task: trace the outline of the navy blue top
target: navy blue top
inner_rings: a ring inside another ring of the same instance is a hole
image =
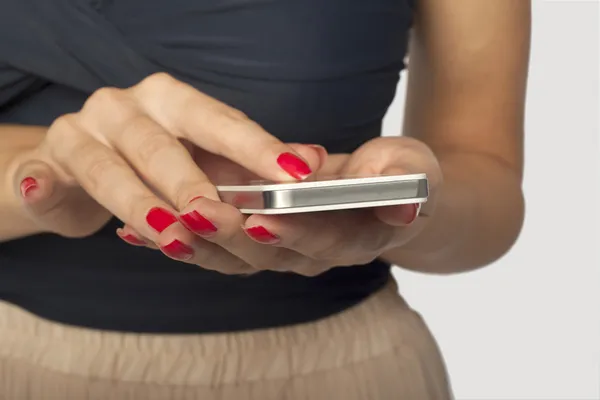
[[[322,143],[331,152],[349,152],[380,134],[382,120],[394,96],[406,49],[413,10],[412,0],[3,0],[0,15],[0,123],[48,125],[61,114],[78,110],[93,91],[103,86],[127,87],[156,71],[165,71],[246,113],[271,133],[288,142]],[[314,279],[268,271],[249,277],[227,276],[171,260],[157,251],[125,245],[113,232],[121,223],[115,219],[92,237],[74,240],[47,233],[0,244],[0,298],[56,321],[93,328],[140,332],[213,332],[263,328],[310,321],[336,313],[359,302],[384,285],[390,277],[389,265],[378,261],[365,266],[336,268]]]

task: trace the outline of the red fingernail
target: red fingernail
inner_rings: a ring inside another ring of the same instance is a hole
[[[205,196],[197,196],[193,198],[187,203],[189,204],[195,201],[196,200],[203,198]]]
[[[312,171],[308,164],[297,156],[291,153],[283,153],[278,157],[277,162],[281,168],[294,178],[300,180],[305,178],[312,173]]]
[[[279,237],[270,232],[262,226],[251,227],[246,229],[245,230],[250,237],[257,241],[261,243],[269,244],[273,244],[279,242]]]
[[[186,227],[191,231],[197,234],[205,236],[210,235],[218,231],[215,225],[195,210],[187,213],[180,216],[181,220]]]
[[[185,244],[176,239],[170,243],[164,246],[160,247],[163,252],[170,257],[180,260],[186,261],[193,257],[194,253],[193,249]]]
[[[37,181],[33,178],[31,177],[27,177],[21,182],[20,187],[21,193],[23,197],[27,197],[31,192],[32,191],[38,188],[38,186]]]
[[[123,240],[128,243],[132,245],[133,245],[139,246],[147,244],[142,240],[131,234],[123,234],[119,232],[118,231],[118,236]]]
[[[420,208],[420,204],[409,204],[402,208],[401,218],[402,222],[408,225],[414,222],[418,215],[418,213]]]
[[[174,223],[177,222],[177,218],[170,212],[164,209],[159,207],[155,207],[150,210],[147,215],[146,218],[147,223],[154,229],[160,233],[164,231],[168,227]]]
[[[328,153],[325,147],[321,145],[313,144],[311,144],[308,146],[316,150],[319,156],[320,167],[324,165],[327,159]]]

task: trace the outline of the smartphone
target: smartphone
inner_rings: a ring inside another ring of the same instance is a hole
[[[221,200],[238,208],[243,214],[285,214],[366,208],[414,203],[422,203],[427,201],[428,193],[428,183],[426,174],[412,174],[408,175],[381,176],[360,178],[330,179],[306,182],[288,183],[253,183],[245,185],[237,185],[217,186]]]

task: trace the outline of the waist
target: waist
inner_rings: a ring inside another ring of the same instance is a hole
[[[398,343],[398,339],[407,336],[400,331],[406,328],[406,319],[413,319],[412,312],[398,294],[394,281],[390,283],[361,304],[340,314],[315,323],[275,329],[238,333],[193,335],[144,335],[129,333],[105,332],[68,326],[47,321],[12,305],[0,302],[0,359],[13,359],[67,374],[129,382],[148,382],[164,384],[233,384],[254,379],[274,379],[291,377],[333,368],[343,364],[355,363],[387,352]],[[251,366],[257,370],[251,373],[235,367],[242,364]],[[287,368],[271,368],[270,362],[284,362]]]
[[[386,284],[390,279],[389,265],[378,261],[365,266],[335,268],[321,276],[308,278],[292,274],[265,272],[250,277],[228,276],[171,260],[152,250],[135,248],[122,244],[112,233],[112,227],[106,227],[111,235],[100,234],[80,242],[57,237],[33,237],[0,245],[0,299],[16,304],[42,317],[67,324],[103,330],[154,333],[202,333],[239,331],[290,325],[316,320],[334,314],[357,304]]]

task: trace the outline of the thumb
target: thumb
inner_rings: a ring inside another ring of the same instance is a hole
[[[61,183],[57,174],[51,166],[45,162],[38,160],[28,160],[23,162],[15,172],[14,188],[16,193],[29,212],[35,215],[42,215],[55,208],[67,194],[66,186]]]

